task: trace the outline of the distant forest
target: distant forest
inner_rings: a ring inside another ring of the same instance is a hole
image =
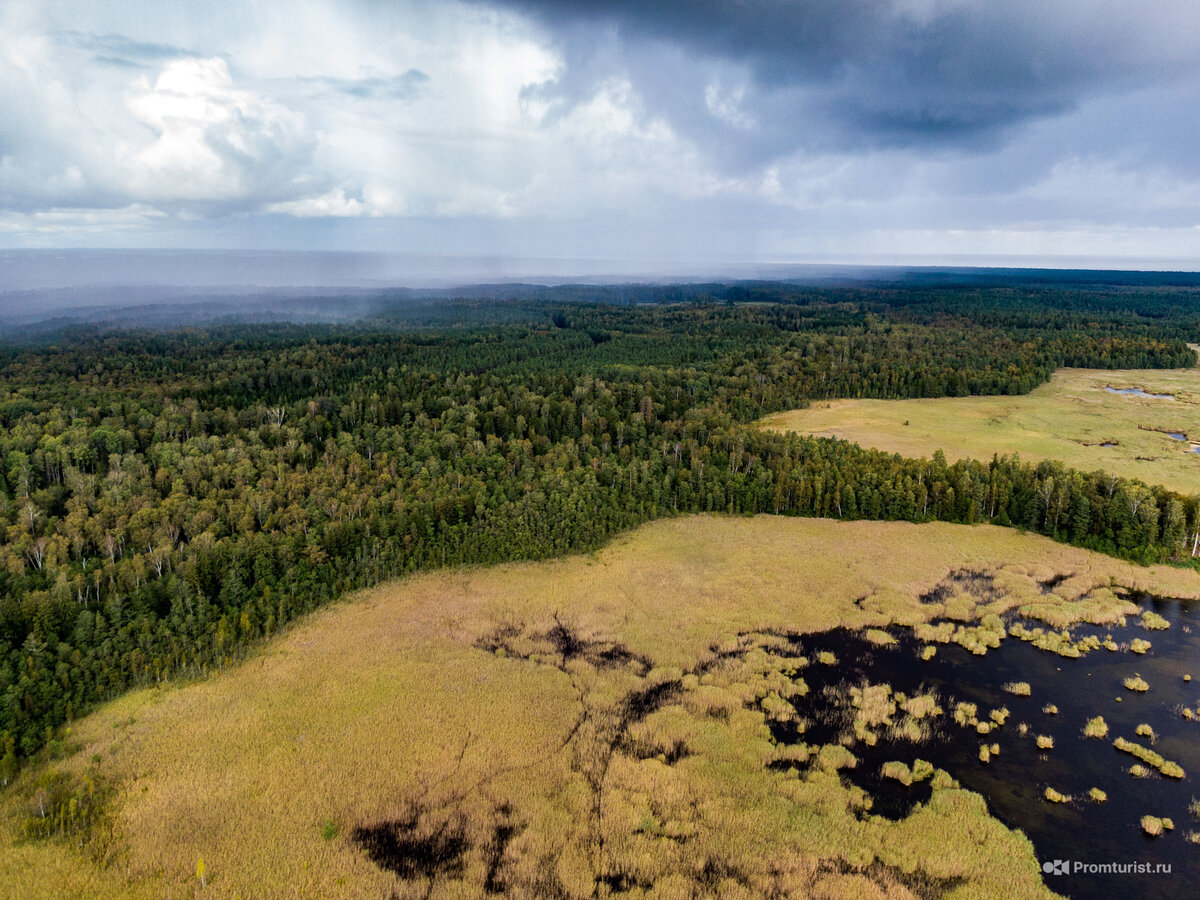
[[[1135,561],[1187,560],[1200,522],[1199,499],[1106,475],[1005,458],[955,463],[901,458],[839,441],[760,432],[750,424],[762,415],[832,397],[900,398],[1027,393],[1061,367],[1181,367],[1197,363],[1186,343],[1200,338],[1195,290],[1186,287],[922,286],[817,289],[767,283],[643,288],[546,288],[521,301],[486,297],[378,299],[365,319],[341,325],[268,324],[139,331],[70,324],[0,347],[0,782],[8,782],[22,758],[63,749],[61,726],[107,697],[173,676],[201,674],[332,598],[401,574],[440,566],[538,558],[595,548],[620,531],[657,517],[704,511],[1013,525]]]

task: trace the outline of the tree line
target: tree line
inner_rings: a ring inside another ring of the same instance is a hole
[[[247,326],[168,332],[77,333],[50,344],[0,349],[0,781],[9,780],[19,761],[54,741],[58,726],[127,688],[224,664],[248,645],[334,597],[403,573],[446,565],[538,558],[593,548],[620,531],[659,516],[705,511],[1014,525],[1143,562],[1182,557],[1200,524],[1197,498],[1109,476],[1001,457],[988,461],[910,460],[837,441],[762,432],[749,424],[762,415],[829,397],[906,397],[1027,392],[1061,366],[1174,367],[1196,363],[1176,314],[1047,306],[982,304],[974,292],[956,308],[940,290],[923,316],[878,296],[826,295],[770,303],[678,302],[640,305],[469,302],[461,323],[421,329],[387,316],[350,326]]]

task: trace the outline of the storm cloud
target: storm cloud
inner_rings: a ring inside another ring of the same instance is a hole
[[[1200,263],[1200,7],[1188,2],[913,0],[740,0],[571,2],[547,0],[217,2],[205,5],[8,0],[0,12],[0,246],[248,246],[614,259],[787,261],[794,259],[1006,257]]]
[[[553,34],[568,63],[566,76],[542,92],[568,101],[589,91],[585,80],[607,67],[626,71],[663,114],[703,109],[711,120],[743,135],[746,146],[768,152],[800,147],[915,145],[938,147],[1000,140],[1005,132],[1030,120],[1064,114],[1089,98],[1125,93],[1148,86],[1195,83],[1200,64],[1194,41],[1200,31],[1200,8],[1189,2],[1146,3],[1016,0],[1000,3],[967,0],[762,0],[758,2],[635,0],[595,3],[573,0],[504,0],[504,4],[542,23]]]

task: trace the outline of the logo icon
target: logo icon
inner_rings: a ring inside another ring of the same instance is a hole
[[[1060,875],[1065,875],[1069,874],[1070,868],[1070,862],[1066,860],[1057,859],[1047,861],[1042,864],[1042,869],[1045,874]]]

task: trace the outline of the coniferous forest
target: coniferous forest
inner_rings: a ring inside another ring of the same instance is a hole
[[[1193,365],[1200,323],[1190,289],[952,288],[810,290],[766,284],[698,289],[560,293],[529,300],[479,299],[385,303],[372,317],[344,325],[231,325],[161,331],[71,327],[0,348],[0,780],[7,783],[21,760],[62,739],[60,727],[102,700],[137,685],[206,672],[297,617],[351,590],[425,568],[536,558],[595,548],[617,532],[656,517],[702,511],[995,524],[1017,527],[1140,562],[1187,560],[1200,520],[1200,500],[1155,486],[1001,456],[970,462],[904,459],[839,441],[768,433],[752,423],[765,414],[829,398],[897,398],[1027,393],[1060,367],[1167,368]]]

